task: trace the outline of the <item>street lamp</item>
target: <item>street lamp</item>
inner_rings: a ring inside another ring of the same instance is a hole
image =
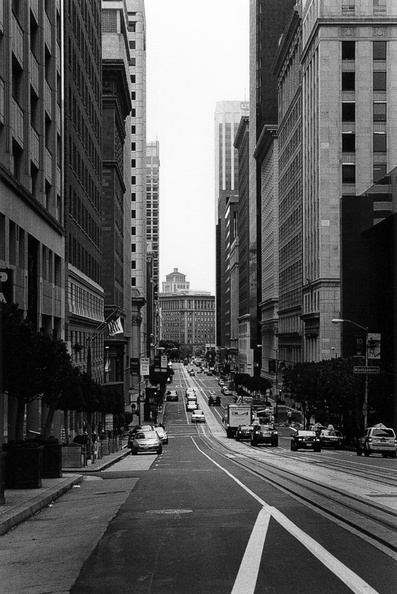
[[[356,326],[365,331],[365,367],[368,367],[368,356],[367,341],[368,327],[365,327],[351,320],[345,319],[335,318],[330,321],[334,324],[340,324],[344,322],[350,323]],[[368,373],[365,373],[365,383],[364,398],[363,411],[364,429],[368,428],[367,427],[368,415]]]

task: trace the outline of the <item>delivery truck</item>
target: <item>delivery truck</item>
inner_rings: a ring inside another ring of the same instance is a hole
[[[226,412],[225,421],[226,436],[229,438],[234,438],[236,434],[237,429],[239,425],[251,425],[252,421],[252,409],[251,404],[228,404]]]

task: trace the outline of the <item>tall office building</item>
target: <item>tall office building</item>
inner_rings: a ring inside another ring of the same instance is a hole
[[[148,249],[152,255],[153,263],[153,269],[152,280],[155,285],[159,286],[159,226],[160,222],[159,213],[160,166],[159,141],[147,142],[146,149],[146,237]]]
[[[159,287],[159,205],[160,164],[159,151],[159,141],[147,142],[146,151],[146,228],[147,252],[147,302],[146,306],[147,316],[147,324],[148,336],[152,338],[151,343],[157,344],[159,332],[159,305],[158,301]]]
[[[216,342],[219,349],[230,348],[230,309],[226,305],[226,288],[228,271],[225,259],[225,228],[226,224],[225,217],[227,201],[233,196],[238,198],[238,155],[234,145],[234,140],[237,132],[241,117],[248,114],[249,103],[240,101],[225,101],[216,103],[215,118],[215,186],[216,218],[216,323],[217,335]]]
[[[279,46],[274,68],[274,72],[278,79],[279,93],[278,146],[278,277],[278,323],[274,325],[276,332],[271,329],[263,336],[262,359],[262,374],[275,382],[278,362],[283,360],[289,365],[303,360],[303,322],[301,318],[302,313],[303,237],[302,156],[302,106],[301,83],[302,22],[300,9],[298,5],[292,10]]]
[[[64,3],[64,97],[65,111],[63,132],[65,161],[64,180],[66,242],[66,275],[67,291],[66,336],[74,362],[82,371],[88,371],[97,381],[103,381],[103,347],[104,293],[102,285],[102,76],[101,0],[83,4],[77,0]],[[95,331],[102,327],[102,332]]]
[[[278,109],[277,78],[272,70],[284,29],[296,0],[250,0],[250,97],[249,172],[248,242],[250,255],[249,266],[249,288],[247,322],[249,333],[248,339],[254,361],[255,374],[261,373],[262,360],[265,355],[263,332],[276,334],[278,275],[278,262],[272,258],[272,254],[278,254],[277,201],[277,137]],[[267,243],[262,246],[262,239]],[[266,237],[270,231],[271,238]],[[278,349],[275,344],[271,348]]]
[[[370,316],[367,303],[361,301],[350,311],[344,310],[341,295],[341,263],[343,256],[341,241],[341,202],[352,196],[357,200],[376,181],[397,165],[397,95],[394,91],[397,85],[396,59],[397,55],[397,6],[395,2],[350,2],[314,1],[302,1],[302,91],[303,201],[303,307],[305,360],[317,360],[331,357],[331,346],[339,348],[341,327],[330,323],[333,318],[349,317],[366,328]],[[374,211],[385,211],[387,204],[390,212],[393,204],[382,196],[379,202],[374,201]]]
[[[131,109],[129,66],[130,55],[127,36],[127,12],[124,0],[102,0],[102,60],[103,82],[103,263],[103,286],[105,294],[105,320],[120,320],[123,332],[113,334],[108,332],[105,340],[106,362],[105,385],[109,384],[123,396],[125,405],[129,405],[130,376],[124,372],[129,366],[131,354],[131,296],[130,273],[131,268],[130,187],[130,131],[128,125],[128,119]]]
[[[62,186],[62,99],[61,95],[62,81],[61,59],[62,51],[61,2],[40,2],[26,0],[25,2],[0,2],[0,254],[1,300],[17,304],[23,315],[28,317],[36,329],[64,339],[65,292],[64,259],[64,208]],[[27,429],[41,431],[40,411],[36,402],[28,410],[26,420]],[[4,441],[3,430],[9,423],[4,419],[6,395],[0,398],[0,442]],[[10,400],[8,411],[9,419],[14,413],[13,404]],[[15,439],[14,435],[8,433],[8,439]]]
[[[134,295],[135,311],[133,315],[133,322],[139,335],[139,346],[136,355],[147,352],[150,346],[150,333],[147,328],[147,309],[145,305],[147,293],[147,252],[146,229],[146,21],[144,0],[126,0],[128,13],[128,40],[130,52],[129,70],[131,86],[131,97],[132,107],[130,119],[127,123],[131,133],[131,154],[130,167],[131,189],[130,197],[131,219],[131,285]]]

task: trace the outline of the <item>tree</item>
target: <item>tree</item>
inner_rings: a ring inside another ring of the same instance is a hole
[[[3,319],[3,389],[9,394],[10,404],[16,406],[15,426],[11,428],[10,437],[18,441],[22,440],[24,436],[23,431],[25,410],[26,404],[39,397],[45,389],[45,380],[42,373],[43,355],[41,336],[34,329],[30,322],[22,317],[22,313],[15,304],[3,304],[2,313]]]

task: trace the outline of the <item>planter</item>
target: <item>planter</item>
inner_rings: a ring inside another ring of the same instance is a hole
[[[42,476],[44,478],[62,478],[62,444],[55,442],[42,442],[43,447]]]
[[[5,460],[5,476],[4,485],[6,489],[20,489],[41,488],[42,484],[42,458],[43,446],[39,445],[36,442],[28,441],[22,442],[11,442],[3,444],[3,452],[7,453]]]
[[[61,445],[62,453],[61,451],[62,464],[62,468],[81,468],[85,466],[85,459],[86,453],[85,446],[76,444],[74,445]]]

